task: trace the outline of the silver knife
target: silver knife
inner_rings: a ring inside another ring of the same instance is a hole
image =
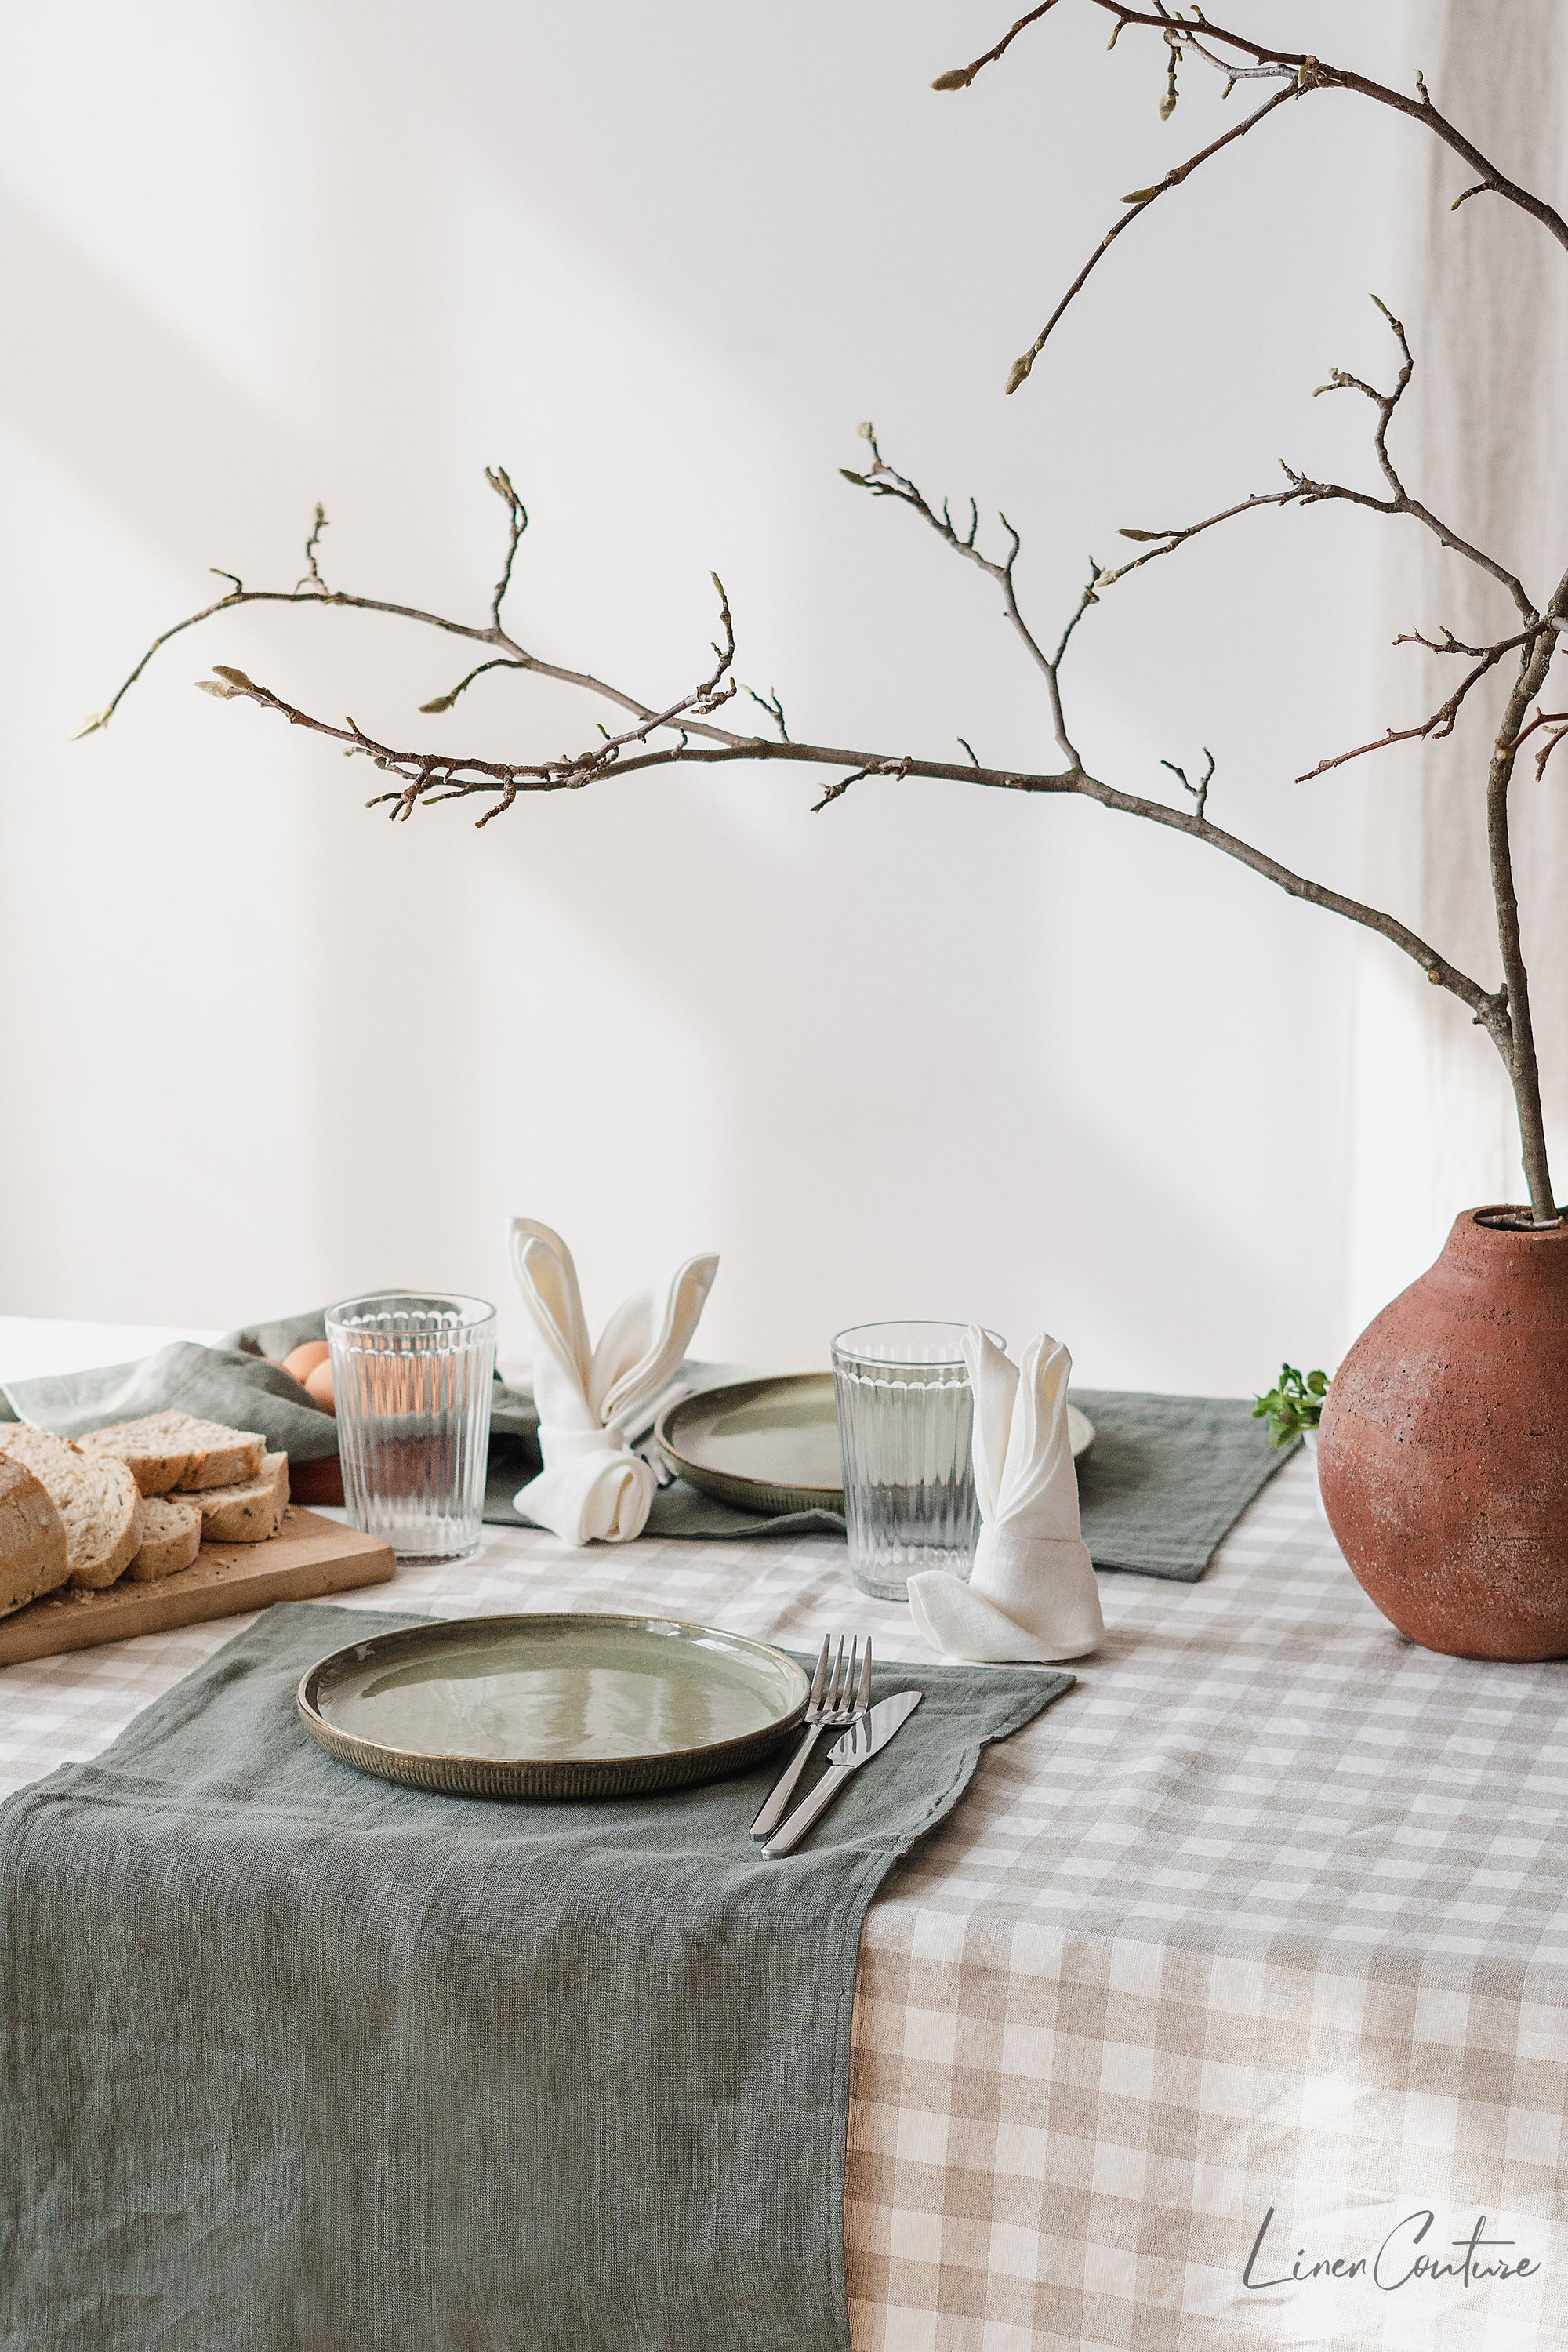
[[[922,1692],[909,1689],[879,1702],[836,1742],[830,1752],[830,1765],[820,1782],[761,1849],[771,1859],[789,1853],[834,1800],[853,1773],[887,1745],[921,1702]]]

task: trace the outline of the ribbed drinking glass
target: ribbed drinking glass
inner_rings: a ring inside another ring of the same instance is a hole
[[[485,1488],[497,1320],[494,1307],[475,1297],[389,1292],[345,1301],[326,1315],[347,1514],[353,1525],[388,1542],[402,1561],[432,1562],[467,1558],[479,1548]]]
[[[909,1574],[921,1568],[940,1568],[967,1578],[980,1527],[972,1471],[973,1399],[962,1348],[963,1324],[914,1321],[861,1326],[844,1331],[832,1343],[851,1573],[857,1588],[875,1597],[904,1601]]]

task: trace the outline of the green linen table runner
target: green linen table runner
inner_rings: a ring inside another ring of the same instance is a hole
[[[1083,1534],[1095,1565],[1192,1582],[1203,1575],[1225,1535],[1293,1449],[1274,1447],[1245,1400],[1075,1390],[1074,1398],[1095,1423],[1096,1442],[1079,1470]],[[258,1431],[301,1463],[336,1454],[336,1422],[267,1360],[325,1331],[321,1310],[235,1331],[217,1349],[175,1341],[138,1363],[8,1383],[3,1392],[16,1413],[66,1436],[168,1407]],[[843,1517],[825,1510],[760,1516],[677,1482],[656,1494],[646,1532],[650,1537],[735,1538],[843,1533]],[[496,1379],[484,1518],[492,1525],[527,1526],[512,1497],[541,1468],[532,1399]],[[747,1375],[744,1367],[691,1362],[683,1369],[696,1389]]]
[[[958,1801],[985,1742],[1012,1733],[1072,1685],[1060,1670],[894,1666],[879,1671],[876,1695],[916,1685],[925,1703],[792,1860],[768,1863],[746,1834],[775,1766],[703,1788],[622,1800],[527,1805],[447,1799],[362,1777],[318,1749],[295,1719],[293,1690],[310,1663],[365,1633],[364,1613],[315,1604],[276,1607],[142,1714],[96,1762],[65,1767],[0,1808],[0,2343],[17,2352],[848,2352],[841,2246],[850,2020],[860,1923],[896,1858]],[[376,1631],[420,1620],[376,1612]]]

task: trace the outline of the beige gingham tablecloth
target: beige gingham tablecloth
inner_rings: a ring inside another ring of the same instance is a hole
[[[1252,2347],[1568,2347],[1568,2239],[1560,2168],[1568,2079],[1568,1665],[1494,1667],[1430,1655],[1398,1638],[1361,1594],[1330,1539],[1303,1458],[1265,1489],[1199,1585],[1103,1575],[1109,1640],[1065,1699],[984,1758],[969,1797],[889,1884],[866,1926],[857,2000],[847,2235],[856,2352],[1252,2352]],[[928,1657],[903,1609],[855,1595],[836,1541],[653,1542],[572,1552],[534,1530],[489,1530],[479,1559],[336,1600],[438,1614],[580,1606],[678,1615],[808,1648],[829,1628],[871,1631],[885,1656]],[[0,1671],[0,1788],[102,1749],[132,1716],[237,1631],[235,1620]]]

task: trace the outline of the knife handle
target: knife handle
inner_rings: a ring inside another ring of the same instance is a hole
[[[831,1764],[819,1783],[761,1849],[770,1858],[778,1858],[792,1852],[803,1835],[820,1817],[853,1774],[854,1768]]]

